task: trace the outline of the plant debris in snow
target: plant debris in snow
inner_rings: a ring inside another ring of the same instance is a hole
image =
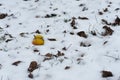
[[[90,43],[86,42],[82,42],[81,41],[80,46],[85,47],[90,47],[92,45]]]
[[[78,36],[86,38],[88,37],[84,31],[81,31],[77,33]]]
[[[45,18],[49,18],[56,17],[58,15],[56,14],[52,13],[54,14],[46,14]]]
[[[107,26],[103,26],[103,29],[106,31],[101,35],[103,36],[112,35],[114,31],[109,27]]]
[[[109,77],[113,77],[113,75],[111,71],[104,71],[106,70],[102,71],[102,77],[105,78]]]
[[[114,26],[120,25],[120,17],[119,19],[118,15],[112,24]]]
[[[64,56],[64,53],[60,52],[62,51],[57,51],[59,52],[55,55],[57,57]]]
[[[5,13],[0,13],[0,19],[3,19],[7,17],[9,15]]]
[[[17,61],[11,64],[17,66],[19,65],[17,64],[19,64],[23,61]]]
[[[118,37],[120,33],[120,10],[119,5],[120,1],[118,0],[88,0],[11,0],[13,1],[7,0],[1,0],[0,3],[0,79],[3,80],[33,80],[31,79],[38,80],[59,80],[63,79],[70,80],[80,80],[78,79],[85,80],[103,80],[103,78],[106,80],[120,80],[119,74],[120,47],[119,43],[120,37]],[[36,41],[32,41],[35,34],[42,34],[43,40],[33,39]],[[38,45],[33,45],[33,42],[36,43],[41,42],[45,45],[40,46]],[[105,71],[108,69],[114,71],[114,77],[112,71]],[[111,64],[115,64],[112,67]],[[100,74],[100,70],[103,70]]]
[[[84,20],[88,20],[88,18],[86,17],[80,17],[79,15],[78,19]]]
[[[29,78],[33,79],[34,77],[32,73],[29,73],[28,76]]]
[[[77,18],[73,17],[71,23],[70,24],[73,29],[77,29],[76,25],[75,27],[76,22],[75,19]]]
[[[113,21],[115,22],[108,22],[107,20],[103,19],[102,20],[103,23],[107,25],[116,26],[120,25],[120,18],[117,16],[115,20]]]
[[[65,69],[66,70],[70,69],[70,66],[66,66]]]
[[[0,64],[0,70],[2,68],[2,64]]]
[[[48,38],[49,41],[56,41],[56,39],[54,38]]]
[[[36,61],[32,61],[29,66],[28,70],[29,72],[33,72],[34,70],[38,69],[38,63]]]

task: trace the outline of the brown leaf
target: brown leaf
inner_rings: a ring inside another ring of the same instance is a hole
[[[103,29],[106,31],[101,35],[103,36],[112,35],[114,31],[109,27],[107,26],[103,26]]]
[[[2,64],[0,64],[0,70],[2,68]]]
[[[115,23],[112,23],[113,26],[120,25],[120,18],[117,16],[114,22]]]
[[[72,19],[71,23],[70,23],[72,27],[74,27],[76,22],[75,23],[75,18],[72,18]]]
[[[53,59],[51,57],[49,58],[44,58],[43,62],[49,60]]]
[[[28,77],[33,79],[34,77],[32,73],[29,73]]]
[[[103,12],[100,11],[99,13],[98,11],[99,15],[103,15]]]
[[[82,11],[85,11],[89,9],[87,7],[83,7]]]
[[[80,17],[79,15],[78,19],[84,20],[88,20],[88,18],[86,17]]]
[[[80,4],[79,7],[85,6],[85,4]]]
[[[40,0],[35,0],[35,2],[38,2]]]
[[[39,52],[39,50],[37,49],[32,50],[35,52]]]
[[[50,30],[48,29],[46,30],[47,34]]]
[[[56,55],[57,57],[64,56],[64,53],[63,53],[59,51],[58,52]]]
[[[108,23],[108,21],[104,19],[100,20],[105,24],[107,25],[111,25],[111,23]]]
[[[113,77],[113,76],[112,72],[108,71],[102,71],[102,77],[105,78],[109,77]]]
[[[14,40],[12,39],[8,39],[4,42],[6,42],[9,43],[7,42]]]
[[[65,69],[66,70],[70,69],[70,66],[66,66]]]
[[[7,33],[3,35],[6,36],[10,36],[8,37],[13,38],[13,36],[11,34]]]
[[[85,32],[83,31],[81,31],[76,34],[81,37],[87,38],[87,36]]]
[[[19,64],[23,61],[17,61],[11,64],[17,66],[19,65],[17,64]]]
[[[26,33],[23,32],[19,34],[21,37],[26,37],[26,35],[30,34],[26,32]]]
[[[108,8],[103,9],[104,12],[107,12],[108,10]]]
[[[0,19],[3,19],[8,16],[8,14],[2,13],[0,15]]]
[[[56,17],[58,15],[56,14],[52,13],[54,14],[46,14],[45,18],[49,18]]]
[[[115,20],[113,21],[115,22],[108,23],[107,20],[102,19],[102,22],[107,25],[110,25],[115,26],[120,25],[120,18],[117,16]]]
[[[95,36],[98,34],[94,31],[91,31],[91,33],[94,37]]]
[[[1,6],[2,6],[1,2],[0,5]]]
[[[38,68],[38,65],[36,61],[32,61],[29,66],[28,70],[29,72],[33,72],[34,70]]]
[[[116,8],[115,11],[116,11],[120,10],[120,8]]]
[[[104,45],[109,42],[107,41],[106,41],[102,44]]]
[[[56,39],[52,38],[48,38],[49,41],[56,41]]]
[[[66,51],[68,49],[65,47],[63,47],[62,50]]]
[[[74,35],[74,32],[70,32],[71,35]]]
[[[40,34],[42,33],[38,30],[37,30],[34,32]]]
[[[53,54],[47,53],[45,56],[50,58],[53,57]]]
[[[81,41],[80,46],[86,47],[90,47],[92,45],[90,43],[82,42]]]

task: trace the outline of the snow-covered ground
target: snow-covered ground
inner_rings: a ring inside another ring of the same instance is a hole
[[[119,38],[120,32],[120,0],[0,0],[0,80],[120,80],[120,68],[119,70],[120,64],[120,36]],[[44,38],[45,44],[40,46],[36,46],[32,44],[32,40],[36,34],[41,34]]]

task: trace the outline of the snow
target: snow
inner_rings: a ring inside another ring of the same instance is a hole
[[[120,10],[116,10],[114,9],[119,8],[120,4],[120,0],[0,0],[0,4],[2,4],[0,7],[0,14],[5,13],[9,15],[3,19],[0,19],[0,79],[3,80],[120,80],[120,72],[119,68],[120,64],[120,46],[119,42],[120,38],[119,39],[120,31],[120,25],[113,26],[111,25],[106,25],[114,31],[112,35],[102,36],[101,34],[105,31],[102,27],[107,24],[102,23],[101,19],[104,19],[111,23],[115,20],[117,16],[120,17]],[[36,46],[32,44],[33,37],[38,29],[44,38],[45,44],[41,46]],[[31,74],[33,74],[33,78],[29,78],[28,75],[31,73],[28,71],[29,66],[32,61],[36,61],[40,67],[34,70]],[[111,71],[113,75],[112,77],[102,78],[102,70]],[[88,38],[81,37],[76,33],[83,31],[87,34]],[[75,29],[70,25],[74,16],[76,18],[74,25],[78,28]],[[45,55],[49,53],[53,55],[50,60],[43,60],[47,57]],[[47,15],[55,14],[57,15],[53,17],[45,18],[46,14]],[[79,16],[88,18],[88,20],[77,19]],[[59,52],[64,54],[64,56],[55,57]],[[22,61],[17,66],[12,64],[17,61]],[[80,46],[81,41],[87,45],[92,45],[90,46]],[[91,34],[91,31],[95,31],[97,35],[96,36]],[[47,39],[49,38],[56,39],[56,41],[51,41]],[[66,65],[70,67],[69,69],[65,69]],[[103,13],[103,15],[99,15],[99,11]],[[13,39],[11,41],[5,42],[9,39]],[[104,12],[107,7],[108,11]],[[39,52],[35,52],[36,48]],[[6,37],[5,34],[9,34]],[[23,33],[23,36],[20,34]],[[67,20],[67,22],[64,21]],[[71,33],[72,31],[73,35]]]

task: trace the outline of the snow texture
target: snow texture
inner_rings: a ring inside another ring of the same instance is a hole
[[[0,0],[0,80],[120,80],[120,68],[119,70],[120,62],[120,46],[119,42],[120,38],[120,0]],[[41,34],[44,38],[45,44],[41,46],[36,46],[32,44],[32,40],[36,34]],[[37,67],[32,72],[28,71],[31,61],[37,61]],[[110,71],[114,76],[102,77],[102,71]],[[82,33],[78,35],[79,32],[84,32]]]

